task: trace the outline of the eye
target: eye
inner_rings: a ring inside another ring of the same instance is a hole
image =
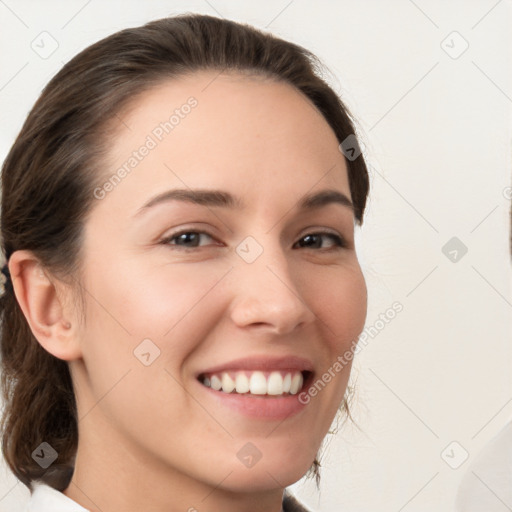
[[[297,243],[301,247],[316,249],[321,249],[319,248],[328,249],[344,248],[348,246],[343,238],[335,234],[328,232],[320,232],[316,233],[311,233],[306,235]],[[329,239],[332,244],[328,247],[324,247],[323,240]]]
[[[177,233],[173,234],[166,238],[161,241],[162,244],[181,247],[186,248],[192,248],[199,247],[200,243],[201,237],[205,237],[211,240],[214,240],[212,236],[207,233],[198,231],[182,231]]]
[[[318,232],[316,233],[310,233],[301,238],[294,247],[314,249],[334,250],[344,248],[348,246],[344,239],[338,235],[330,232]],[[161,240],[161,244],[185,249],[198,247],[211,244],[206,243],[200,244],[201,240],[209,239],[211,241],[216,241],[210,234],[201,231],[185,230],[173,234]],[[325,240],[328,241],[326,245]]]

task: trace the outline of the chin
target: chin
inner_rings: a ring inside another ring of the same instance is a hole
[[[306,474],[308,467],[303,472],[299,472],[291,468],[282,468],[272,471],[251,471],[243,472],[238,470],[230,475],[229,482],[225,482],[231,491],[239,493],[244,492],[248,493],[253,492],[261,492],[276,489],[281,489],[290,486],[302,478]]]
[[[277,455],[270,457],[263,457],[251,467],[246,467],[242,464],[236,465],[233,469],[233,471],[225,483],[233,492],[259,492],[272,489],[283,488],[293,484],[302,478],[313,464],[314,456],[301,457],[296,454],[294,458],[281,457]]]

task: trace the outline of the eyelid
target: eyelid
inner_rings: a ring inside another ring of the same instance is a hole
[[[345,230],[335,229],[337,228],[331,228],[324,226],[317,225],[313,225],[307,227],[302,230],[300,236],[299,234],[299,239],[309,234],[326,234],[326,235],[330,234],[334,236],[338,237],[344,241],[348,245],[346,246],[350,245],[350,239],[344,233]]]
[[[337,230],[332,228],[328,228],[323,226],[318,226],[312,225],[314,226],[309,226],[305,228],[300,232],[302,233],[299,237],[299,238],[305,236],[309,234],[330,234],[342,237],[341,233]]]
[[[165,234],[158,238],[161,239],[166,239],[174,237],[183,233],[194,232],[205,234],[213,238],[220,236],[220,234],[213,234],[220,232],[209,224],[199,222],[197,223],[192,223],[191,225],[185,224],[170,230]]]

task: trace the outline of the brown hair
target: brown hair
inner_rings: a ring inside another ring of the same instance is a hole
[[[29,249],[48,272],[64,282],[74,283],[77,299],[83,300],[80,277],[83,228],[88,214],[93,208],[95,187],[101,184],[102,158],[107,152],[106,122],[113,119],[138,95],[165,80],[202,70],[249,72],[289,83],[301,92],[317,107],[333,130],[340,144],[355,131],[350,115],[338,96],[321,77],[322,67],[318,59],[306,49],[244,24],[199,14],[183,14],[150,22],[143,26],[120,31],[86,48],[66,64],[47,85],[30,112],[2,167],[1,237],[6,261],[15,250]],[[61,491],[67,488],[72,476],[78,441],[77,411],[72,381],[67,363],[44,350],[33,335],[13,292],[12,283],[7,282],[5,293],[0,299],[1,338],[0,342],[1,380],[4,408],[0,425],[4,457],[11,471],[33,492],[32,482],[37,479]],[[362,222],[369,185],[364,157],[347,158],[349,183],[357,221]],[[33,453],[42,442],[49,443],[59,455],[47,470],[37,463]],[[318,477],[317,459],[310,470]],[[345,399],[343,405],[349,416],[348,404]]]

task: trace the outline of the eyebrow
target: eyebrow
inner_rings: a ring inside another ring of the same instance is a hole
[[[233,209],[242,209],[245,207],[242,200],[225,191],[220,190],[202,189],[172,189],[159,194],[150,199],[148,202],[138,209],[134,217],[137,217],[154,206],[172,201],[181,201],[209,207],[221,207]],[[332,189],[327,189],[304,196],[299,202],[297,208],[300,210],[312,210],[324,207],[330,204],[338,204],[347,208],[353,213],[355,210],[352,201],[342,192]]]

